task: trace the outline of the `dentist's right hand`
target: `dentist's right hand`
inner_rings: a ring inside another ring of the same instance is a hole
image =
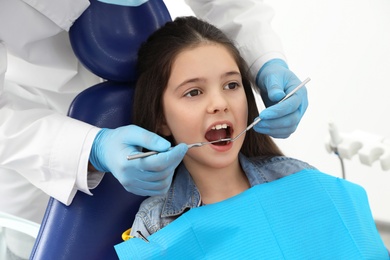
[[[170,186],[175,169],[182,160],[188,149],[186,144],[181,144],[177,145],[168,151],[171,146],[170,142],[156,134],[134,125],[130,125],[113,129],[104,128],[99,131],[93,143],[90,155],[90,163],[94,166],[96,170],[103,172],[110,172],[116,177],[126,190],[137,195],[146,196],[162,195],[166,193]],[[144,158],[132,160],[127,160],[127,156],[141,152],[142,147],[154,151],[163,152],[158,154]]]

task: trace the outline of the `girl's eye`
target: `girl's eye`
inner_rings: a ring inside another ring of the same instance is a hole
[[[238,88],[240,86],[239,83],[235,82],[231,82],[224,86],[224,89],[228,89],[227,90],[229,89],[232,90]]]
[[[191,90],[184,94],[186,95],[183,96],[189,97],[193,97],[201,94],[201,91],[197,89],[192,89],[194,90]]]

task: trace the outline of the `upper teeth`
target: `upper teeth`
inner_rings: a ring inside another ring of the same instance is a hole
[[[227,124],[219,124],[214,126],[213,125],[212,130],[226,129],[228,126]]]

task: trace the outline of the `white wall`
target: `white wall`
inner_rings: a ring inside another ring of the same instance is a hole
[[[324,145],[328,138],[328,121],[333,121],[341,132],[349,133],[357,129],[370,133],[390,138],[390,118],[388,114],[390,107],[390,0],[299,0],[295,1],[281,0],[265,0],[275,9],[274,28],[282,39],[290,67],[302,80],[309,76],[312,80],[307,85],[309,93],[309,107],[297,131],[290,138],[276,141],[287,155],[309,162],[324,172],[341,177],[340,164],[336,156],[327,152]],[[350,160],[345,160],[346,174],[347,179],[363,186],[367,191],[374,216],[378,220],[390,222],[390,171],[383,171],[377,161],[370,167],[362,164],[356,155]],[[192,13],[182,0],[165,0],[173,17],[180,15],[191,15]]]
[[[287,140],[278,142],[288,154],[306,160],[325,172],[340,176],[340,164],[335,155],[328,154],[324,148],[328,133],[328,123],[331,119],[338,127],[341,132],[349,133],[356,129],[385,137],[390,138],[390,101],[390,83],[388,79],[390,72],[390,0],[301,0],[297,1],[269,0],[269,4],[275,8],[274,28],[281,36],[291,68],[303,79],[308,76],[313,79],[308,85],[310,105],[298,131]],[[362,164],[356,155],[350,160],[345,160],[346,178],[365,187],[368,193],[374,217],[383,221],[390,221],[390,171],[383,171],[377,161],[370,167]]]

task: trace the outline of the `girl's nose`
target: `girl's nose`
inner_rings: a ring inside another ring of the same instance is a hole
[[[208,107],[207,112],[210,113],[227,112],[228,110],[228,102],[226,98],[222,95],[220,93],[216,94],[210,95],[209,99],[209,103]]]

